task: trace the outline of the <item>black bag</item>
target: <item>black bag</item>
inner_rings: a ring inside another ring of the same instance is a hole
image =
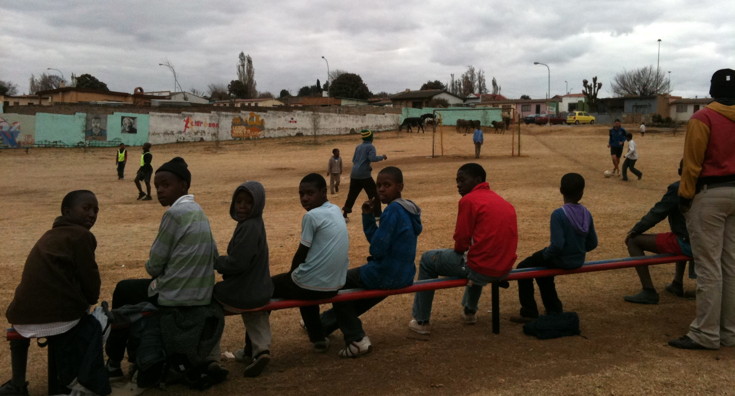
[[[525,334],[535,336],[540,339],[549,339],[567,336],[581,335],[579,324],[579,315],[575,312],[564,312],[559,314],[541,315],[536,319],[524,325],[523,330]]]

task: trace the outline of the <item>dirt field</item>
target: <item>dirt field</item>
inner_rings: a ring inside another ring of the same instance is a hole
[[[336,356],[342,338],[339,332],[331,337],[333,345],[328,354],[315,354],[298,324],[298,310],[277,311],[270,316],[273,332],[272,363],[258,379],[242,378],[242,364],[225,360],[231,379],[203,394],[438,394],[733,394],[733,348],[716,351],[683,351],[666,346],[667,340],[684,334],[694,314],[695,301],[677,298],[662,291],[673,275],[673,265],[653,266],[652,275],[661,295],[660,305],[644,306],[625,303],[622,297],[640,290],[634,269],[558,277],[557,287],[566,310],[579,312],[583,336],[541,341],[522,335],[522,327],[507,320],[519,310],[516,284],[501,292],[501,335],[490,333],[489,296],[482,296],[480,322],[472,327],[460,323],[460,289],[437,291],[434,305],[431,336],[421,337],[407,330],[413,295],[392,296],[362,317],[374,347],[372,355],[348,361]],[[551,211],[563,204],[558,189],[559,178],[566,172],[579,172],[588,180],[583,203],[592,211],[600,241],[599,247],[588,255],[589,260],[627,256],[623,241],[626,232],[664,193],[667,185],[676,179],[676,169],[682,150],[684,135],[654,130],[636,139],[640,153],[638,167],[644,174],[642,181],[602,177],[603,170],[611,169],[606,126],[522,126],[522,157],[511,157],[511,136],[487,133],[481,163],[486,168],[491,187],[516,207],[519,224],[519,260],[548,243],[548,222]],[[145,276],[144,263],[164,209],[156,201],[140,202],[132,181],[140,148],[132,148],[125,181],[117,181],[114,163],[115,149],[41,149],[0,151],[3,247],[0,251],[0,308],[4,313],[18,282],[26,256],[40,235],[50,227],[65,193],[74,189],[91,189],[97,194],[101,210],[93,232],[98,239],[97,260],[103,277],[102,298],[109,300],[117,280]],[[286,271],[297,247],[302,210],[297,197],[298,180],[310,171],[324,173],[332,148],[340,147],[347,166],[359,136],[309,137],[240,142],[181,144],[152,147],[154,169],[177,154],[185,158],[193,175],[191,190],[209,217],[220,251],[224,252],[235,225],[227,213],[233,189],[245,180],[260,180],[266,187],[265,219],[270,246],[272,275]],[[458,196],[454,182],[456,170],[463,163],[474,161],[472,139],[448,129],[437,143],[443,140],[443,157],[431,158],[432,134],[378,133],[374,142],[379,154],[388,154],[389,160],[374,166],[395,165],[404,171],[406,185],[404,197],[414,200],[423,210],[424,233],[419,238],[419,251],[451,246]],[[29,377],[32,395],[46,393],[46,352],[32,345]],[[348,224],[351,240],[351,266],[361,266],[368,252],[358,215]],[[243,328],[239,317],[228,317],[222,345],[224,351],[234,351],[243,344]],[[9,378],[9,350],[0,347],[0,381]],[[339,206],[343,205],[350,177],[347,170],[340,193],[328,197]],[[200,394],[177,386],[164,394]],[[686,278],[685,288],[692,291],[695,282]],[[667,231],[667,224],[660,224],[654,231]]]

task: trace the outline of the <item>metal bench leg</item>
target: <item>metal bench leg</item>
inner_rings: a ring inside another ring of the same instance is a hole
[[[500,317],[499,288],[499,284],[496,282],[492,282],[491,285],[492,314],[492,330],[494,334],[499,334],[500,330]]]

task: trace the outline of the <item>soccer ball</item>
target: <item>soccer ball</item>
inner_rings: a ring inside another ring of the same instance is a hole
[[[612,172],[609,170],[605,170],[603,173],[604,177],[606,178],[610,178],[612,176]]]

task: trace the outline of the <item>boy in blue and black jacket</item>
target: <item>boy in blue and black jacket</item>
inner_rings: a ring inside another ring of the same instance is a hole
[[[422,229],[420,208],[412,201],[401,198],[403,186],[403,176],[401,170],[395,167],[386,167],[378,173],[377,181],[378,199],[387,205],[380,219],[380,226],[376,225],[375,208],[381,204],[375,200],[368,200],[362,206],[362,217],[364,233],[370,243],[368,262],[363,266],[348,270],[344,289],[356,288],[373,289],[394,289],[406,287],[412,284],[416,271],[414,262],[416,254],[417,238]],[[369,338],[365,334],[359,316],[380,302],[384,297],[333,303],[333,309],[322,314],[322,325],[327,335],[339,327],[343,334],[346,346],[338,352],[340,357],[356,357],[370,352],[372,348]]]
[[[519,263],[517,268],[541,267],[567,269],[575,269],[580,267],[584,264],[586,253],[597,247],[598,241],[592,216],[588,210],[579,203],[583,195],[585,184],[584,178],[576,173],[569,173],[562,176],[560,190],[564,200],[564,205],[552,212],[550,223],[550,245],[538,251]],[[521,304],[520,317],[512,317],[511,321],[522,323],[528,322],[539,316],[534,294],[533,279],[518,280],[519,299]],[[553,276],[536,278],[545,309],[547,314],[563,313],[562,304],[558,297],[555,287]]]

